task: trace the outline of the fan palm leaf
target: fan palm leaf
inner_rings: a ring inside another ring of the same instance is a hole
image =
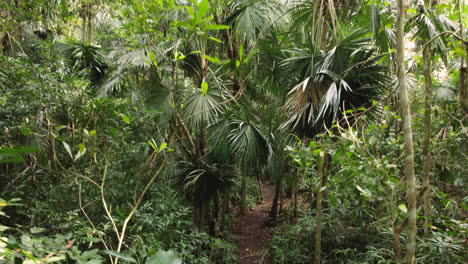
[[[281,127],[291,127],[301,134],[310,136],[316,133],[322,123],[329,124],[338,117],[339,112],[352,108],[356,108],[368,105],[372,99],[379,95],[387,85],[388,79],[386,72],[387,68],[378,63],[382,56],[375,56],[376,50],[370,46],[370,39],[362,36],[366,33],[361,30],[356,30],[343,39],[326,53],[316,53],[311,49],[293,50],[293,56],[283,61],[283,65],[286,70],[296,74],[299,80],[297,84],[290,90],[284,108],[288,117]]]
[[[233,1],[230,7],[234,10],[226,20],[224,24],[231,25],[238,38],[242,40],[254,40],[258,39],[258,36],[270,28],[280,17],[282,8],[276,1],[260,0],[242,0],[240,1]]]

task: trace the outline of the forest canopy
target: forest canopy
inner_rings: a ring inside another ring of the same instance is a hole
[[[182,263],[290,263],[467,263],[468,217],[467,169],[468,139],[468,2],[463,0],[399,0],[393,1],[341,0],[1,0],[0,5],[0,263],[113,263],[177,264]]]

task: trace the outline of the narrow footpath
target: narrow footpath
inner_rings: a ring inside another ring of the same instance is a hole
[[[238,219],[233,232],[237,235],[236,242],[238,248],[239,264],[270,264],[269,257],[265,255],[266,244],[272,235],[270,228],[265,225],[274,196],[274,185],[270,183],[263,183],[262,185],[264,196],[263,202],[254,209],[246,211],[246,215]]]

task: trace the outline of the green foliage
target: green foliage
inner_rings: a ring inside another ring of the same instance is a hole
[[[4,263],[15,263],[19,261],[23,263],[51,263],[65,261],[73,261],[77,263],[103,263],[103,257],[98,254],[99,249],[90,249],[90,247],[85,245],[76,244],[76,239],[72,233],[51,235],[43,234],[47,232],[46,228],[32,227],[28,230],[22,226],[11,227],[0,224],[0,260]],[[9,216],[2,210],[8,206],[21,206],[20,199],[13,199],[6,201],[0,198],[0,217],[4,218]]]
[[[402,176],[402,125],[398,100],[389,89],[394,84],[395,12],[394,3],[383,1],[296,1],[264,0],[212,1],[138,0],[22,1],[0,1],[0,170],[2,201],[0,198],[0,262],[17,263],[100,263],[118,259],[122,263],[237,263],[238,258],[231,231],[242,196],[242,177],[247,183],[246,207],[255,208],[260,198],[257,176],[281,186],[284,194],[298,200],[299,219],[291,204],[284,209],[266,252],[274,263],[310,263],[315,237],[314,201],[319,190],[323,195],[322,263],[393,263],[392,229],[404,220],[409,206],[405,202],[405,182]],[[435,96],[432,100],[431,195],[433,200],[432,237],[418,240],[417,259],[425,263],[461,263],[465,259],[466,223],[466,121],[460,102],[460,58],[464,58],[468,9],[440,1],[429,6],[418,1],[409,3],[406,30],[408,43],[414,42],[418,48],[430,44]],[[408,50],[406,60],[410,73],[416,175],[423,166],[424,102],[420,50]],[[326,155],[330,157],[324,184],[320,190],[316,163]],[[420,209],[418,227],[424,222]]]

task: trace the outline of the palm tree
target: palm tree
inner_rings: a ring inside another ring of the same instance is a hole
[[[326,53],[315,53],[312,47],[307,47],[303,49],[298,48],[287,50],[292,56],[282,62],[287,72],[291,72],[296,77],[297,83],[289,92],[287,100],[284,106],[288,119],[283,123],[283,128],[290,128],[300,135],[308,137],[316,135],[322,128],[323,124],[330,126],[333,120],[339,119],[344,111],[369,106],[372,100],[378,98],[387,86],[388,80],[386,73],[386,67],[377,62],[383,57],[376,54],[376,49],[370,45],[371,39],[364,37],[365,31],[355,30],[341,40]]]

